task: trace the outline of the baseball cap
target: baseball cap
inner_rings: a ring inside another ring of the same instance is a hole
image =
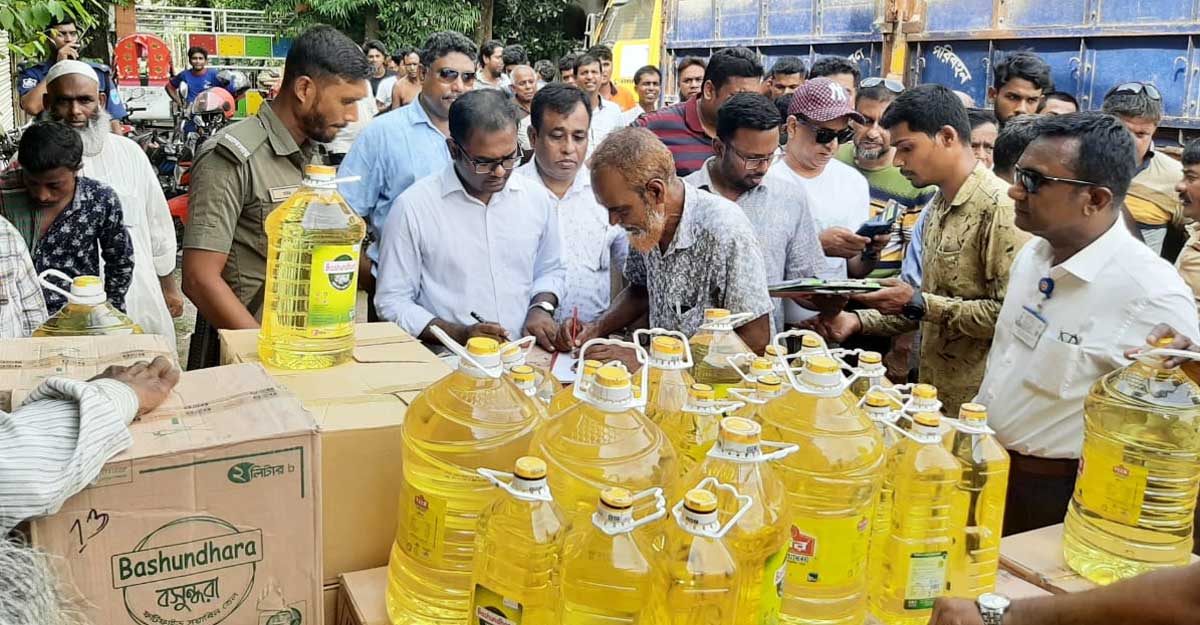
[[[795,91],[788,109],[788,115],[799,115],[814,122],[824,122],[847,116],[861,124],[866,119],[854,110],[849,93],[837,82],[827,77],[821,77],[807,80]]]

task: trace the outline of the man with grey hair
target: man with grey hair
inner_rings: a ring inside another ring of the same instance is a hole
[[[183,295],[173,276],[177,251],[174,225],[156,174],[144,151],[134,141],[109,131],[109,115],[99,104],[99,83],[91,67],[79,61],[65,60],[54,65],[48,75],[44,103],[44,115],[69,125],[79,133],[83,142],[83,175],[113,187],[120,200],[125,226],[130,232],[134,255],[133,278],[125,300],[126,312],[148,333],[162,335],[175,345],[175,326],[172,318],[181,315],[183,310]]]

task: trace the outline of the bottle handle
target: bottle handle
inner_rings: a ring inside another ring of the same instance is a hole
[[[721,318],[711,323],[702,323],[699,329],[706,330],[733,329],[739,322],[746,321],[750,321],[761,316],[748,312],[733,313],[726,317]]]
[[[894,411],[902,410],[905,404],[906,397],[894,387],[885,387],[881,385],[872,385],[857,402],[858,408],[865,408],[867,396],[872,392],[878,392],[883,394],[889,398],[893,405]]]
[[[611,345],[632,348],[635,352],[638,363],[642,365],[641,372],[640,393],[634,393],[626,408],[644,408],[647,400],[648,382],[648,367],[645,366],[648,360],[648,355],[645,349],[635,343],[618,339],[595,338],[586,342],[580,349],[578,362],[586,362],[586,353],[589,348],[599,345]],[[586,397],[580,384],[574,384],[572,393],[574,397],[581,401],[585,401]]]
[[[694,366],[694,362],[690,346],[690,342],[687,336],[681,332],[656,328],[649,329],[638,329],[633,332],[633,342],[641,346],[641,337],[647,337],[647,344],[650,344],[653,336],[666,336],[676,338],[682,342],[684,349],[685,360],[679,366],[680,369],[690,369]]]
[[[71,296],[69,292],[65,291],[61,288],[48,280],[47,277],[53,277],[69,284],[73,284],[73,279],[62,271],[55,269],[46,269],[38,275],[39,281],[43,287],[61,295],[69,300]]]
[[[1162,348],[1153,348],[1146,351],[1141,351],[1136,355],[1146,357],[1166,357],[1177,358],[1196,361],[1200,361],[1200,352],[1196,352],[1185,350]]]
[[[517,346],[521,353],[523,360],[527,359],[528,355],[531,351],[536,341],[536,337],[530,335],[514,341],[511,341],[501,347],[501,355],[506,347]],[[501,359],[503,362],[503,355]]]
[[[740,402],[744,405],[765,405],[767,401],[754,397],[755,389],[750,389],[738,387],[727,388],[727,394],[734,396]]]
[[[734,486],[720,482],[714,477],[707,477],[697,484],[694,489],[726,490],[741,504],[736,512],[725,524],[715,531],[699,530],[686,530],[695,535],[718,539],[723,538],[741,519],[749,510],[752,504],[752,498],[747,495],[741,495]],[[681,500],[672,508],[672,513],[677,523],[683,528],[682,512],[685,501]]]
[[[639,492],[631,498],[635,508],[637,503],[652,496],[655,501],[655,511],[640,519],[635,519],[629,524],[620,528],[608,528],[604,526],[599,513],[593,513],[592,518],[593,525],[602,532],[610,536],[628,532],[656,521],[666,516],[666,501],[662,488],[652,488]]]
[[[761,440],[759,444],[763,451],[762,460],[768,461],[780,460],[800,450],[797,444]],[[767,451],[768,448],[773,448],[775,451]]]
[[[448,335],[445,331],[438,327],[431,324],[428,328],[434,336],[446,347],[452,352],[468,362],[488,376],[495,379],[499,379],[503,374],[503,369],[502,362],[498,361],[496,366],[487,366],[481,363],[477,360],[460,344]]]
[[[757,380],[744,371],[740,363],[744,363],[748,361],[752,363],[756,356],[752,354],[745,353],[741,353],[726,357],[727,364],[732,367],[745,382],[755,384]]]
[[[532,493],[516,490],[512,485],[512,481],[515,477],[512,473],[483,468],[479,468],[475,471],[496,486],[504,490],[510,495],[521,500],[533,502],[544,502],[551,503],[553,500],[548,484],[545,488],[544,492]]]

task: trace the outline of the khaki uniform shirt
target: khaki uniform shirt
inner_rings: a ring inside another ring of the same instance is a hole
[[[297,189],[303,175],[303,167],[310,162],[311,150],[301,148],[268,104],[264,104],[257,115],[232,124],[203,145],[192,169],[188,221],[184,237],[184,248],[212,251],[229,255],[221,275],[242,303],[257,317],[260,313],[266,270],[267,237],[264,226],[266,216]]]
[[[982,380],[998,314],[1004,299],[1011,265],[1016,253],[1030,237],[1014,226],[1014,204],[1007,194],[1008,185],[980,163],[950,202],[938,191],[926,210],[933,210],[925,224],[923,255],[924,274],[922,292],[926,309],[921,328],[919,380],[937,386],[946,414],[957,417],[959,404],[973,400]],[[896,335],[917,329],[917,322],[871,310],[858,311],[865,334]]]
[[[1188,228],[1190,236],[1176,259],[1175,266],[1182,278],[1192,291],[1198,304],[1200,304],[1200,225],[1194,224]]]

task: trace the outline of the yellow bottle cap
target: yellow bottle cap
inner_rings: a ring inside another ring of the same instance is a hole
[[[773,372],[774,364],[770,359],[763,357],[758,357],[753,360],[751,367],[751,371],[756,374],[756,377]]]
[[[782,384],[782,380],[778,375],[772,374],[761,375],[757,380],[756,388],[761,391],[774,391],[779,389]]]
[[[781,356],[786,355],[786,353],[783,348],[777,345],[772,344],[765,347],[764,353],[767,357],[771,357],[773,358]]]
[[[878,408],[885,408],[891,406],[892,402],[886,394],[878,391],[871,391],[867,393],[865,401],[866,405]]]
[[[690,386],[689,393],[692,398],[698,400],[715,400],[715,391],[711,385],[699,383],[694,383]]]
[[[704,315],[705,320],[712,320],[726,318],[732,314],[728,309],[716,308],[709,308],[705,310]]]
[[[912,391],[913,396],[921,399],[930,400],[936,400],[938,395],[936,387],[929,384],[917,384]]]
[[[626,387],[630,385],[630,376],[629,372],[620,367],[608,365],[600,367],[595,374],[595,383],[602,387],[618,389]]]
[[[801,345],[805,348],[820,348],[824,346],[822,340],[817,336],[809,334],[802,335]]]
[[[520,345],[512,342],[508,342],[503,344],[500,349],[503,356],[509,356],[514,355],[520,352]]]
[[[593,376],[599,368],[604,365],[600,361],[588,359],[590,360],[585,360],[583,368],[583,372],[585,376]]]
[[[73,279],[72,284],[74,287],[81,288],[91,287],[101,285],[103,285],[103,280],[97,276],[84,275],[86,276],[79,276]]]
[[[511,374],[515,382],[523,383],[534,382],[536,379],[536,374],[533,368],[528,365],[516,365],[511,370]]]
[[[882,360],[882,357],[880,353],[871,351],[860,353],[859,358],[859,364],[873,364],[871,365],[881,364]]]
[[[688,510],[699,513],[710,513],[716,511],[718,501],[716,496],[711,491],[700,489],[694,489],[686,492],[684,505]]]
[[[1174,339],[1170,337],[1163,337],[1156,340],[1152,345],[1157,348],[1167,348],[1173,343]]]
[[[727,417],[721,420],[719,434],[722,439],[727,442],[749,445],[758,444],[761,434],[761,426],[756,422],[740,417]]]
[[[823,356],[815,356],[807,359],[805,366],[806,370],[818,374],[830,374],[838,371],[839,367],[836,361],[829,357]]]
[[[967,421],[986,421],[987,417],[987,411],[984,405],[976,403],[965,403],[960,406],[960,419]]]
[[[936,427],[940,425],[941,417],[937,413],[927,412],[919,413],[914,416],[914,422],[920,425],[930,427]]]
[[[652,341],[651,346],[652,352],[656,355],[661,357],[672,356],[681,356],[683,353],[683,342],[676,338],[667,336],[657,336]]]
[[[467,343],[467,350],[471,355],[484,356],[492,356],[497,354],[499,350],[499,345],[498,341],[492,338],[484,337],[471,337]]]
[[[318,165],[314,164],[305,165],[305,176],[332,176],[336,175],[336,168],[331,166]]]
[[[616,487],[611,487],[603,490],[600,497],[600,501],[605,505],[611,508],[619,510],[630,509],[633,505],[633,497],[630,491],[624,488]]]
[[[545,478],[547,474],[547,465],[542,459],[530,456],[525,456],[517,459],[514,470],[514,475],[519,478],[527,480],[536,480]]]

